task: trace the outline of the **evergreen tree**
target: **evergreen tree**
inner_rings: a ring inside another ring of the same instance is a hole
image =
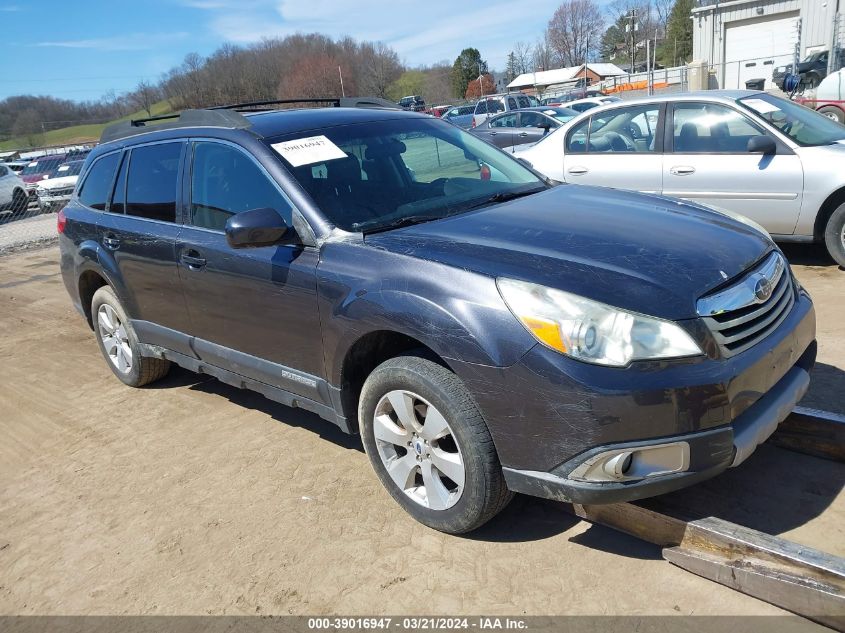
[[[469,84],[473,79],[477,79],[479,75],[487,72],[487,63],[482,59],[479,51],[474,48],[465,48],[456,59],[453,65],[451,74],[453,93],[455,97],[463,97]]]

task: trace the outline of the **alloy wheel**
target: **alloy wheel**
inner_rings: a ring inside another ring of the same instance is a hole
[[[122,373],[127,374],[131,371],[133,358],[126,329],[113,307],[107,304],[103,304],[98,308],[97,318],[98,332],[107,355],[114,366]]]
[[[383,464],[394,483],[411,499],[422,506],[434,510],[446,510],[458,502],[464,489],[465,471],[463,456],[447,420],[434,406],[418,395],[406,390],[393,390],[384,395],[376,406],[373,425],[376,446]]]

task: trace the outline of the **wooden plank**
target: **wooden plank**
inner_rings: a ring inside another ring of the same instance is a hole
[[[839,631],[845,631],[845,613],[842,609],[842,596],[837,587],[832,587],[803,576],[797,576],[760,563],[754,559],[728,560],[720,555],[674,547],[663,549],[663,558],[685,570],[810,619]]]
[[[576,504],[572,506],[576,515],[589,521],[607,526],[661,546],[666,559],[683,568],[789,611],[845,632],[845,559],[713,517],[688,522],[632,504],[615,504],[600,506],[584,506]]]
[[[767,440],[775,445],[786,449],[840,462],[845,462],[845,416],[838,414],[798,406],[778,427],[775,433]]]

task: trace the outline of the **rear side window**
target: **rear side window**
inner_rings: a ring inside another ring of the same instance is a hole
[[[0,165],[0,177],[4,177],[8,175],[8,169],[4,166]]]
[[[79,194],[79,199],[81,203],[90,208],[98,210],[105,210],[111,189],[120,154],[116,152],[97,159],[89,170]]]
[[[192,174],[191,201],[191,223],[196,226],[223,231],[229,217],[243,211],[262,208],[273,208],[291,225],[291,206],[264,172],[244,153],[234,148],[219,143],[201,142],[195,145]]]
[[[182,143],[164,143],[160,144],[132,148],[128,171],[126,194],[126,215],[175,223],[176,216],[177,182]]]

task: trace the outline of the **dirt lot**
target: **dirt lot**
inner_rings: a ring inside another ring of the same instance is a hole
[[[408,518],[380,487],[358,442],[313,416],[178,369],[155,387],[133,391],[114,379],[100,356],[92,334],[71,306],[57,271],[58,251],[53,247],[0,258],[0,546],[0,614],[328,614],[779,614],[778,609],[682,571],[661,560],[658,548],[572,518],[561,504],[519,497],[504,514],[468,539],[433,532]],[[742,467],[695,489],[707,511],[840,554],[845,554],[845,467],[765,446]],[[789,251],[801,280],[816,297],[819,320],[820,364],[807,405],[842,411],[845,388],[845,274],[806,248]]]

